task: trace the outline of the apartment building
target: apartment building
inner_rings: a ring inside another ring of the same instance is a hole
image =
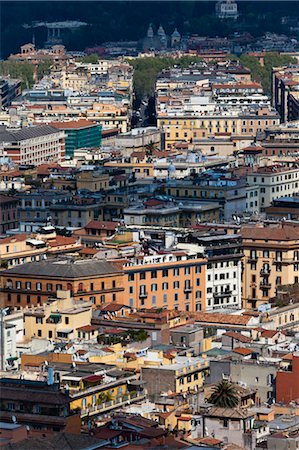
[[[97,198],[89,197],[75,196],[70,200],[61,202],[51,205],[50,209],[50,213],[54,224],[61,227],[80,228],[84,226],[92,220],[103,220],[103,202],[101,197]]]
[[[83,119],[78,120],[63,122],[52,122],[51,126],[65,132],[65,153],[66,157],[73,158],[75,149],[84,148],[90,148],[99,147],[101,144],[101,127],[99,124]]]
[[[268,303],[269,299],[275,296],[278,288],[282,285],[291,285],[299,282],[299,228],[286,224],[282,224],[279,226],[249,227],[245,227],[241,229],[244,256],[243,263],[243,277],[242,284],[243,288],[242,295],[244,307],[255,308],[265,303]]]
[[[17,378],[0,378],[1,399],[1,420],[11,423],[13,415],[17,415],[18,424],[22,424],[27,427],[34,436],[42,438],[52,436],[56,432],[64,432],[80,435],[80,415],[70,411],[70,398],[67,392],[60,390],[58,385],[52,381],[29,380]]]
[[[90,325],[92,316],[92,302],[74,300],[70,295],[70,291],[58,291],[56,299],[45,302],[42,306],[27,308],[24,313],[24,338],[30,340],[34,337],[45,339],[57,340],[62,339],[74,339],[78,338],[78,328],[83,326]]]
[[[279,113],[283,123],[299,119],[299,66],[298,66],[275,68],[273,68],[272,75],[272,103]]]
[[[279,120],[278,114],[275,110],[268,107],[261,107],[256,110],[249,106],[247,111],[229,108],[227,111],[222,110],[205,113],[203,112],[183,112],[185,111],[172,112],[168,111],[158,112],[157,121],[158,126],[164,130],[165,136],[166,148],[170,148],[177,142],[191,142],[192,144],[193,139],[210,137],[218,133],[226,133],[229,135],[247,137],[255,137],[257,132],[263,131],[266,127],[278,124]]]
[[[94,192],[105,190],[109,189],[109,184],[110,178],[109,173],[104,170],[81,170],[76,176],[76,184],[77,190],[88,190]]]
[[[0,194],[0,234],[4,234],[7,230],[17,228],[18,224],[17,215],[17,206],[18,202],[16,198]]]
[[[16,164],[38,165],[52,161],[53,162],[59,162],[64,160],[65,154],[65,136],[64,132],[56,129],[49,125],[39,125],[20,129],[20,130],[9,129],[9,130],[4,127],[0,127],[0,154],[9,158]]]
[[[184,199],[179,202],[165,202],[153,199],[148,201],[143,204],[138,204],[134,206],[124,209],[124,221],[126,225],[144,225],[170,227],[189,227],[194,226],[201,222],[206,222],[219,221],[221,214],[221,209],[219,203],[214,202],[199,202],[186,200]]]
[[[176,356],[175,361],[171,363],[157,366],[151,365],[144,365],[141,369],[141,378],[146,384],[147,391],[150,398],[153,399],[160,397],[161,393],[165,392],[180,393],[192,392],[193,393],[198,392],[203,385],[205,377],[205,373],[207,372],[209,365],[206,359],[198,357],[189,358],[185,356]]]
[[[196,254],[189,254],[183,251],[178,251],[173,253],[159,254],[152,256],[141,256],[124,264],[123,268],[124,276],[124,302],[129,306],[137,308],[150,308],[152,307],[194,312],[206,309],[206,300],[205,296],[206,290],[205,282],[206,260],[197,256]]]
[[[16,266],[1,272],[1,288],[2,298],[5,306],[18,309],[30,306],[36,306],[42,304],[47,301],[49,297],[54,298],[57,296],[57,291],[70,291],[75,300],[88,300],[95,304],[99,304],[112,301],[123,303],[123,294],[124,290],[123,279],[123,272],[111,264],[105,261],[83,260],[51,260],[28,263]]]
[[[65,201],[65,202],[69,201],[71,197],[70,193],[60,188],[59,190],[37,189],[24,192],[17,195],[17,198],[19,202],[18,211],[18,226],[21,232],[36,232],[39,228],[44,226],[49,220],[48,220],[51,215],[50,208],[54,204]]]
[[[108,129],[117,128],[121,133],[125,133],[129,131],[130,121],[130,114],[129,116],[128,106],[124,105],[120,103],[114,103],[95,102],[91,106],[86,112],[86,118],[97,123],[101,125],[103,129]]]
[[[245,210],[251,212],[264,212],[266,207],[270,207],[273,201],[281,197],[291,197],[295,195],[299,192],[299,165],[295,164],[290,168],[279,164],[270,166],[260,167],[250,173],[247,173],[246,178],[248,185],[246,189],[246,205]]]
[[[183,243],[182,237],[177,247],[183,250],[189,249],[205,256],[207,260],[206,275],[206,311],[240,309],[242,305],[241,290],[242,260],[243,256],[241,242],[241,236],[237,234],[227,234],[223,231],[216,232],[198,231],[187,237],[188,243]]]
[[[177,180],[166,186],[166,193],[179,201],[183,199],[195,200],[205,202],[215,202],[220,204],[221,210],[220,219],[229,220],[231,219],[232,215],[241,213],[245,210],[246,200],[246,186],[245,181],[235,178],[231,178],[227,177],[225,172],[217,171],[213,173],[205,174],[193,179]]]

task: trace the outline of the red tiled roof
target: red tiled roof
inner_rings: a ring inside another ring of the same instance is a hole
[[[92,127],[98,125],[96,122],[94,122],[84,119],[81,119],[77,120],[61,122],[51,122],[51,126],[52,126],[59,129],[76,129],[87,128]]]
[[[216,323],[236,325],[247,325],[251,318],[250,316],[245,316],[228,314],[210,313],[199,313],[195,314],[195,322]]]
[[[79,252],[80,255],[95,255],[98,251],[98,250],[91,248],[86,247],[82,249]]]
[[[0,239],[0,245],[5,244],[9,244],[11,243],[24,241],[29,238],[29,235],[25,234],[17,234],[19,235],[11,236]]]
[[[53,239],[48,240],[48,246],[53,247],[57,247],[62,246],[75,244],[77,241],[77,239],[72,237],[62,236],[57,236]]]
[[[233,352],[244,356],[247,356],[253,353],[253,351],[249,349],[245,348],[238,347],[238,348],[233,349]]]
[[[261,337],[268,338],[272,338],[279,332],[276,330],[265,330],[261,333]]]
[[[293,241],[299,239],[299,227],[293,226],[284,226],[279,228],[275,227],[245,227],[241,229],[241,234],[243,239],[261,240],[276,241]]]
[[[94,325],[87,325],[79,327],[76,329],[84,332],[89,332],[94,331],[98,329],[98,327]]]
[[[249,337],[245,336],[242,334],[237,332],[231,331],[226,333],[225,332],[224,336],[227,336],[244,343],[248,343],[252,341],[251,340]]]
[[[100,311],[109,312],[115,312],[121,310],[123,308],[129,308],[125,305],[116,303],[108,303],[110,304],[103,305],[103,307],[99,308],[102,310]]]

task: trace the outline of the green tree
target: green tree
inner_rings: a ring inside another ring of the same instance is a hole
[[[208,399],[208,402],[213,404],[218,407],[227,408],[233,408],[237,406],[239,402],[239,396],[237,391],[234,385],[227,381],[222,381],[215,386],[211,395]]]
[[[94,64],[98,63],[99,59],[99,56],[95,53],[88,55],[83,57],[81,61],[84,63],[90,63]]]

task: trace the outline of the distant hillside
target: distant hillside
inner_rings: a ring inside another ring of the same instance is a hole
[[[268,31],[288,33],[288,28],[281,24],[281,17],[286,16],[294,17],[298,16],[298,1],[287,1],[275,2],[275,10],[272,2],[260,2],[256,1],[246,2],[238,2],[240,17],[237,23],[222,22],[214,17],[215,2],[193,1],[160,1],[145,2],[133,1],[129,2],[71,1],[66,2],[60,1],[51,2],[43,1],[24,1],[20,2],[8,1],[2,1],[0,18],[1,22],[1,57],[6,58],[9,54],[18,50],[20,45],[33,40],[33,30],[22,28],[22,24],[38,20],[48,21],[65,20],[81,20],[90,24],[87,28],[67,33],[64,37],[64,42],[69,50],[83,50],[88,47],[110,40],[137,40],[144,37],[149,23],[153,22],[157,27],[161,23],[168,34],[176,27],[183,33],[194,33],[210,36],[225,36],[238,29],[249,31],[256,36]],[[46,29],[34,29],[34,36],[37,46],[41,47],[46,39]]]

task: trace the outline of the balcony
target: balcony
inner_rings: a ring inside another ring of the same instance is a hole
[[[248,263],[257,262],[258,258],[257,255],[252,255],[248,257]]]
[[[186,286],[184,289],[184,293],[188,293],[192,292],[192,286]]]
[[[271,284],[269,281],[262,281],[260,284],[260,288],[263,289],[270,289],[272,285]]]
[[[232,295],[232,290],[225,290],[227,291],[219,292],[213,294],[214,298],[222,298],[227,297]]]
[[[271,272],[271,270],[269,269],[263,269],[260,271],[260,275],[263,276],[269,276]]]
[[[96,405],[91,406],[81,410],[81,417],[89,416],[98,414],[102,414],[106,412],[107,411],[112,410],[131,403],[133,402],[137,402],[145,399],[145,393],[140,392],[133,395],[129,395],[121,397],[117,397],[116,399]]]

